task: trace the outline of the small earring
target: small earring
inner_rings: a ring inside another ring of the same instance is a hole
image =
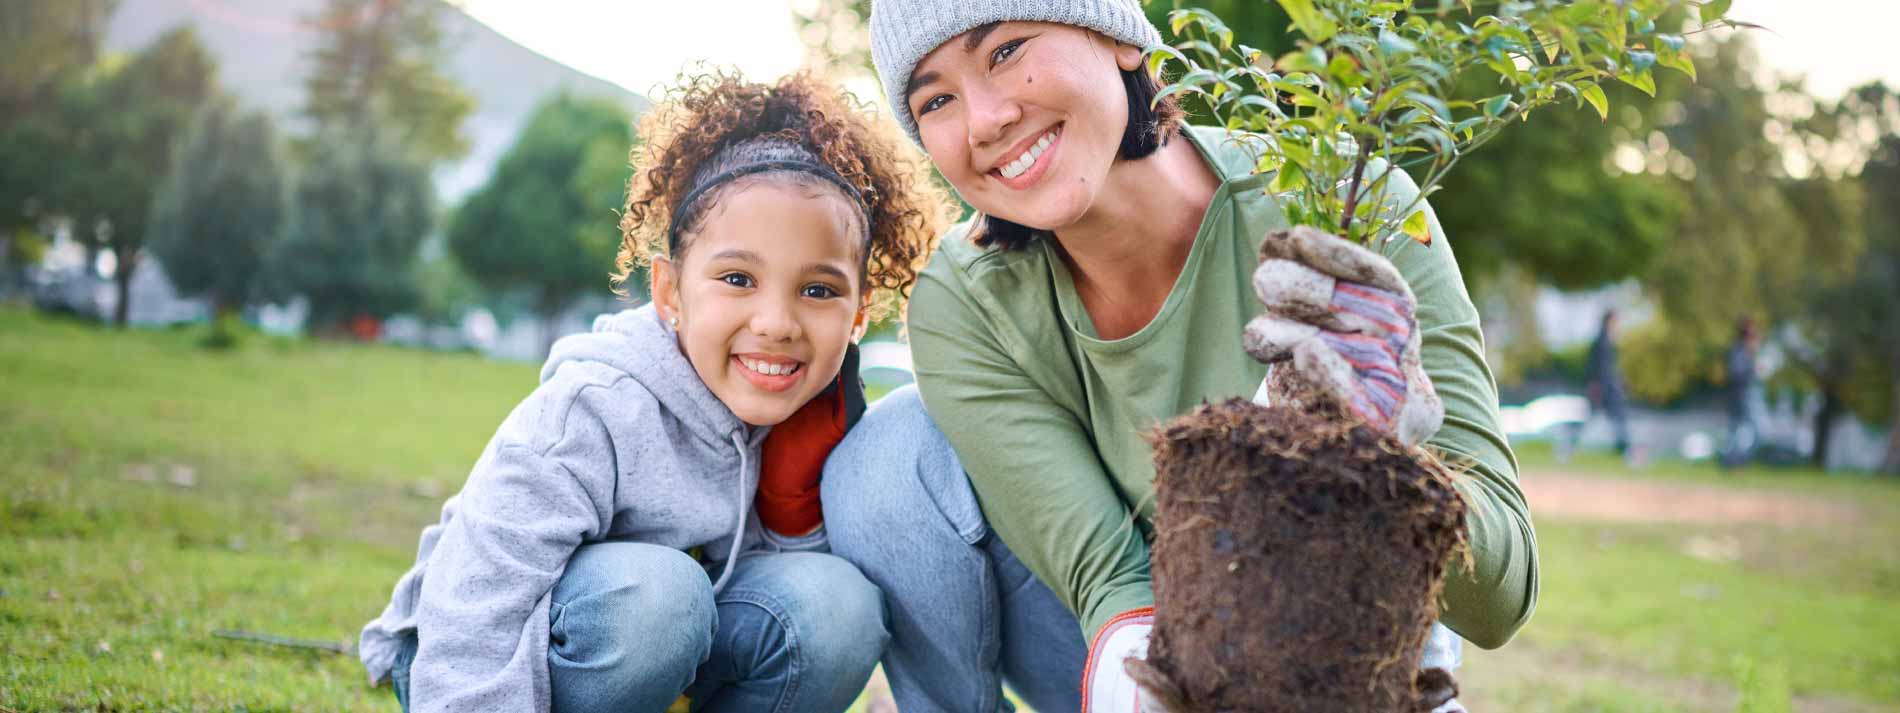
[[[668,318],[668,323],[671,328],[677,329],[678,324],[678,320],[677,316],[672,316]]]

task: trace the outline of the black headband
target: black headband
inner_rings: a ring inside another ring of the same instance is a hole
[[[829,167],[811,161],[793,160],[763,160],[738,165],[710,177],[694,186],[673,211],[668,236],[668,253],[674,253],[678,247],[679,235],[688,211],[701,196],[724,184],[745,176],[778,171],[801,173],[823,179],[843,190],[858,208],[863,218],[864,240],[868,245],[871,235],[869,207],[858,189]]]

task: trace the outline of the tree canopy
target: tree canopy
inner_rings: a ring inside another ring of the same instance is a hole
[[[631,173],[628,158],[634,135],[632,114],[613,101],[561,94],[541,103],[486,185],[470,196],[453,218],[447,232],[450,249],[468,273],[491,291],[524,290],[531,292],[538,312],[551,317],[584,292],[604,289],[619,242],[614,213]]]

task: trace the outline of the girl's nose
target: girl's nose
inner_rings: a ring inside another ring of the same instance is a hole
[[[755,334],[776,341],[786,341],[795,339],[801,335],[802,331],[793,309],[792,300],[780,298],[769,298],[758,303],[750,321],[750,327]]]

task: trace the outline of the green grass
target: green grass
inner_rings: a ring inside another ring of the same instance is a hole
[[[382,607],[395,580],[413,558],[416,534],[455,489],[503,415],[535,385],[535,367],[390,348],[250,337],[237,352],[206,352],[195,330],[116,332],[0,307],[0,706],[13,710],[396,710],[387,689],[371,689],[354,658],[217,638],[220,628],[347,643]],[[1730,478],[1696,466],[1660,464],[1635,474],[1690,485],[1824,498],[1853,505],[1860,518],[1789,531],[1747,526],[1615,525],[1539,518],[1543,587],[1540,609],[1516,642],[1495,653],[1469,648],[1464,683],[1475,711],[1735,711],[1738,687],[1755,692],[1749,710],[1775,710],[1776,699],[1828,703],[1828,710],[1879,710],[1900,705],[1900,482],[1799,472],[1764,472]],[[1693,537],[1735,542],[1736,561],[1707,561],[1684,553]],[[1612,460],[1585,458],[1565,468],[1588,473],[1630,475]],[[1525,454],[1527,479],[1555,465],[1533,450]]]

